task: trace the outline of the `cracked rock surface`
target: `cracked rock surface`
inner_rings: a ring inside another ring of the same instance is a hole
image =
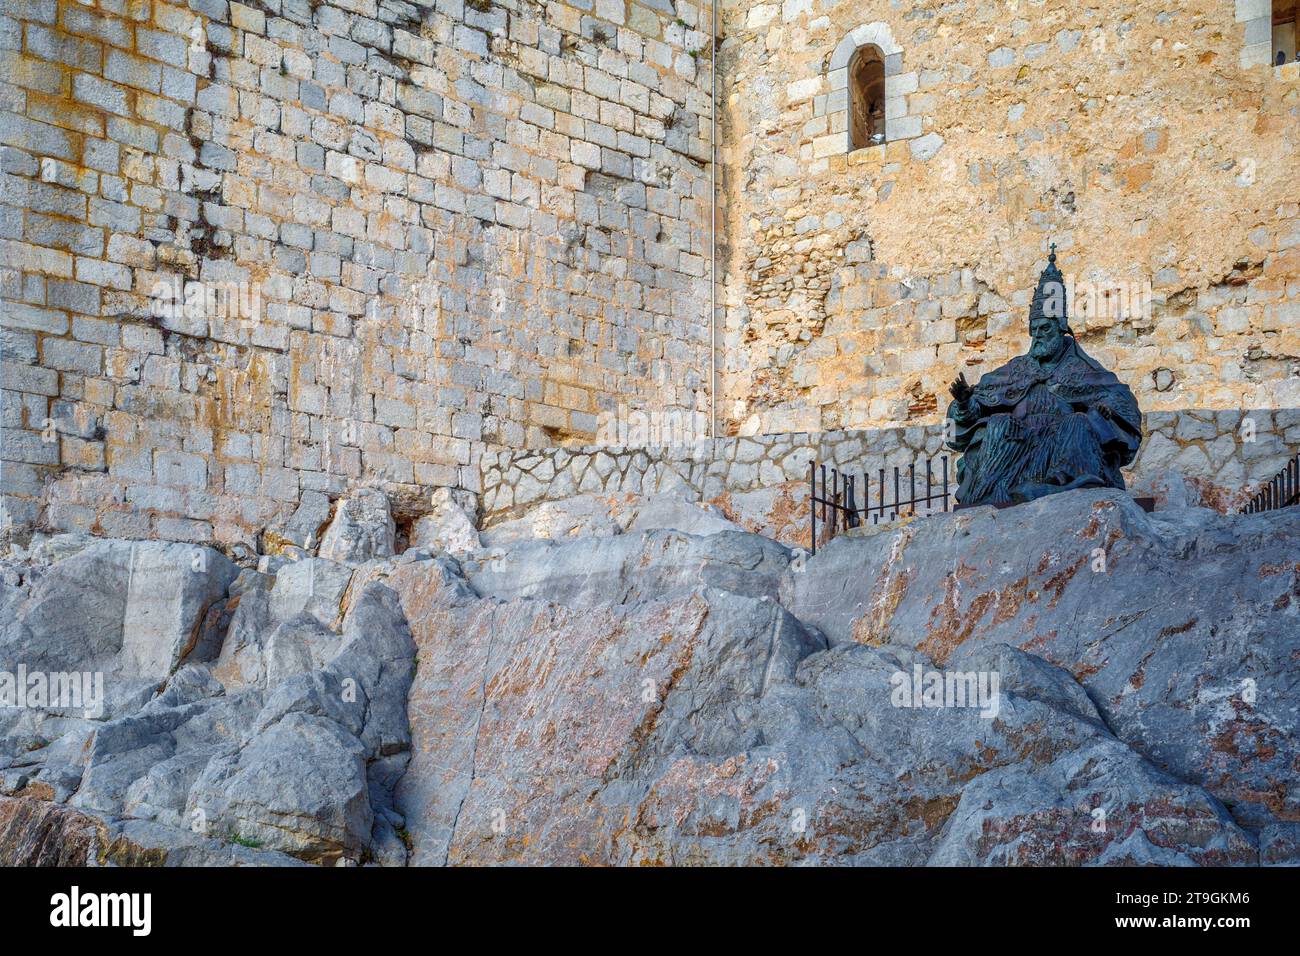
[[[617,533],[529,520],[527,534],[485,536],[428,534],[403,555],[391,555],[392,516],[370,491],[340,505],[315,557],[309,538],[259,573],[205,548],[61,536],[0,564],[0,670],[102,672],[104,691],[100,712],[50,702],[0,708],[0,863],[254,865],[572,863],[576,864],[1241,865],[1300,863],[1296,684],[1300,674],[1300,509],[1232,518],[1188,507],[1147,515],[1116,491],[1074,491],[1003,511],[974,509],[838,538],[810,559],[681,502],[645,502]]]

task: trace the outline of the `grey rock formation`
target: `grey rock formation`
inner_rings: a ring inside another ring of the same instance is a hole
[[[110,705],[97,716],[55,707],[0,707],[0,861],[198,864],[757,863],[935,865],[1283,864],[1300,862],[1295,711],[1287,696],[1300,666],[1300,512],[1226,518],[1204,509],[1175,507],[1147,516],[1119,492],[1071,491],[1005,511],[977,509],[839,537],[809,560],[684,502],[631,502],[613,534],[518,540],[477,548],[418,547],[397,559],[384,554],[387,507],[346,508],[329,556],[284,561],[273,575],[235,568],[215,553],[172,545],[71,539],[0,564],[0,669],[105,669]]]
[[[322,558],[309,558],[287,564],[277,571],[269,597],[269,611],[277,620],[285,620],[297,613],[308,613],[327,626],[336,624],[341,613],[341,602],[352,576],[352,567]]]
[[[739,526],[727,518],[715,507],[694,502],[677,495],[664,494],[645,497],[628,527],[629,532],[636,532],[660,529],[672,529],[695,535],[709,535],[727,531],[743,531]]]
[[[338,502],[335,514],[321,540],[319,551],[319,557],[346,564],[359,564],[371,559],[391,556],[394,551],[395,526],[387,497],[382,491],[370,488],[360,488]]]
[[[611,513],[611,502],[603,496],[585,495],[559,501],[540,503],[520,517],[499,523],[483,531],[481,536],[483,544],[489,547],[506,547],[535,539],[568,540],[576,538],[604,537],[620,534],[624,528]]]
[[[976,509],[915,522],[888,534],[838,539],[782,583],[783,601],[795,616],[821,630],[831,642],[914,647],[942,664],[961,646],[1010,643],[1074,673],[1115,735],[1163,770],[1205,788],[1230,807],[1236,819],[1253,827],[1293,818],[1300,809],[1298,720],[1291,698],[1300,633],[1300,509],[1244,516],[1221,516],[1205,509],[1177,509],[1146,515],[1123,493],[1080,490],[1059,501],[1046,500],[1002,511]],[[842,586],[848,574],[863,582],[858,588]]]
[[[337,563],[314,558],[287,565],[277,578],[236,569],[221,556],[181,546],[98,541],[45,568],[25,592],[4,627],[3,670],[103,670],[111,704],[102,714],[84,715],[56,707],[0,707],[0,766],[5,790],[32,799],[62,801],[92,821],[99,856],[106,840],[125,841],[136,861],[254,863],[361,861],[371,853],[377,812],[391,835],[403,821],[390,809],[394,775],[404,768],[410,741],[405,706],[415,652],[396,594],[376,581],[361,582],[352,600],[343,601],[354,573]],[[150,587],[138,593],[133,573]],[[388,862],[405,859],[389,847]]]
[[[480,548],[481,542],[477,528],[478,520],[478,504],[476,496],[460,490],[440,488],[434,492],[431,499],[432,512],[418,519],[413,528],[410,547],[444,551],[457,556],[463,555]]]
[[[572,543],[541,541],[525,543],[511,549],[486,549],[461,564],[468,581],[479,593],[503,599],[523,597],[544,598],[566,606],[621,604],[651,599],[669,590],[709,585],[751,596],[776,597],[791,555],[787,548],[762,537],[734,531],[703,538],[666,529],[638,534],[599,538]]]
[[[311,552],[320,546],[323,533],[329,523],[331,515],[331,505],[328,496],[318,491],[305,491],[298,506],[288,522],[281,528],[269,529],[264,536],[264,550],[271,552],[286,548],[296,548],[306,552]]]
[[[265,648],[266,682],[272,686],[293,675],[318,670],[334,655],[339,643],[339,636],[306,612],[300,612],[278,626],[267,641]]]
[[[373,821],[366,781],[366,752],[359,740],[334,721],[294,710],[264,728],[239,749],[210,758],[189,791],[189,810],[202,813],[213,826],[237,839],[251,841],[320,862],[333,863],[342,856],[358,859],[368,842]]]
[[[743,530],[723,515],[716,507],[691,500],[686,489],[675,493],[645,495],[631,494],[584,494],[558,501],[541,502],[518,518],[499,523],[484,531],[481,536],[484,546],[497,548],[508,547],[531,540],[544,539],[561,541],[579,538],[607,537],[624,533],[668,529],[696,535]]]
[[[47,567],[34,567],[24,601],[11,603],[10,614],[0,621],[0,665],[23,663],[30,672],[96,671],[105,673],[106,708],[111,712],[168,676],[199,641],[201,621],[211,606],[223,598],[239,569],[213,549],[180,544],[100,540],[77,549]]]

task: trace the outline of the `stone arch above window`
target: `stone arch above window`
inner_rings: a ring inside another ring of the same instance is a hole
[[[825,116],[824,134],[814,143],[815,156],[825,156],[847,153],[876,143],[915,138],[921,136],[921,117],[909,111],[908,96],[917,90],[917,76],[903,73],[903,51],[884,21],[860,25],[843,37],[834,50],[828,66],[828,93],[815,104],[814,115]],[[884,133],[883,139],[873,141],[872,136]]]

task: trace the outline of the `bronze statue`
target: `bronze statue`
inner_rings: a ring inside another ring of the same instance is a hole
[[[1131,390],[1080,348],[1068,324],[1065,286],[1053,246],[1031,304],[1029,324],[1032,341],[1028,354],[1015,357],[971,386],[961,373],[949,389],[954,399],[947,411],[949,447],[963,453],[957,467],[959,505],[1012,504],[1071,489],[1089,487],[1126,488],[1120,469],[1133,460],[1141,440],[1141,414]]]

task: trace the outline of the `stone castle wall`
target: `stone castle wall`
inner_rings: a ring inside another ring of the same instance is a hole
[[[594,452],[592,476],[572,472],[587,452],[518,451],[613,444],[630,415],[684,413],[700,435],[709,364],[711,53],[708,5],[667,0],[254,0],[12,0],[0,15],[0,515],[5,525],[233,544],[284,518],[303,493],[379,483],[410,516],[442,485],[486,491],[490,515],[523,504],[509,478],[519,461],[564,462],[543,498],[611,481]],[[1268,67],[1259,33],[1268,12],[1259,0],[1196,0],[1169,8],[1149,0],[1112,0],[1091,9],[1055,0],[984,4],[792,1],[720,4],[722,426],[728,434],[764,435],[758,460],[739,444],[709,444],[717,459],[671,470],[702,495],[750,493],[785,469],[768,456],[864,430],[868,457],[897,436],[936,430],[955,369],[972,377],[1024,349],[1027,303],[1051,238],[1077,295],[1115,294],[1072,323],[1085,347],[1132,386],[1145,412],[1175,415],[1143,448],[1232,497],[1267,474],[1281,452],[1228,454],[1228,436],[1245,410],[1300,408],[1300,66]],[[850,153],[845,133],[847,58],[868,41],[883,53],[889,141]]]
[[[1026,348],[1028,300],[1053,239],[1076,298],[1073,326],[1085,348],[1132,387],[1144,410],[1295,408],[1300,399],[1300,65],[1269,67],[1268,0],[1115,0],[1086,6],[1064,0],[986,3],[791,0],[727,4],[719,66],[728,99],[720,105],[725,183],[726,410],[732,430],[744,434],[932,423],[943,417],[948,384],[961,368],[970,380]],[[846,139],[846,63],[856,43],[872,43],[884,56],[887,143],[850,152]]]
[[[6,522],[125,536],[228,542],[248,539],[311,489],[337,493],[352,481],[379,482],[400,501],[425,499],[434,486],[478,487],[478,451],[486,444],[520,447],[594,438],[600,415],[620,400],[694,409],[707,355],[708,56],[695,5],[651,0],[540,3],[529,0],[259,0],[245,4],[218,0],[12,0],[0,15],[0,141],[4,148],[0,219],[3,372],[2,503]],[[159,288],[190,297],[196,287],[211,296],[189,308],[172,308]]]

